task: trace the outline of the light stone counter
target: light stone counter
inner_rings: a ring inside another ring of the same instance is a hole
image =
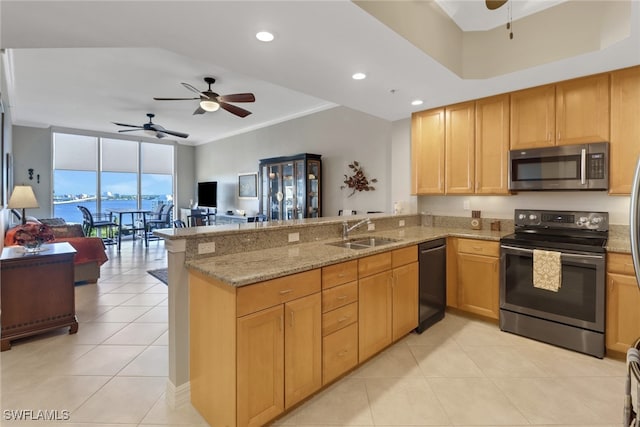
[[[473,230],[458,228],[411,226],[376,232],[363,232],[351,237],[370,236],[391,238],[399,241],[380,246],[364,249],[350,249],[333,246],[328,243],[341,241],[335,238],[321,239],[307,243],[289,244],[284,246],[187,261],[187,267],[233,286],[241,286],[345,261],[449,236],[498,241],[507,231]]]

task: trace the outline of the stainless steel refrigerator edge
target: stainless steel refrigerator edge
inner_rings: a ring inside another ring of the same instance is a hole
[[[630,228],[630,235],[631,251],[636,277],[638,282],[638,286],[640,286],[640,259],[638,242],[640,238],[639,234],[640,212],[639,206],[640,202],[640,157],[637,164],[634,177],[631,191],[630,206]]]

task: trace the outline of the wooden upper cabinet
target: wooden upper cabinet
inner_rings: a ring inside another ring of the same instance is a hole
[[[508,166],[509,138],[509,93],[477,100],[475,106],[475,194],[508,194]]]
[[[475,146],[474,142],[475,134],[475,102],[468,102],[445,107],[445,141],[446,177],[445,181],[446,189],[445,194],[470,194],[474,193]]]
[[[412,183],[412,194],[422,195],[431,194],[444,194],[445,189],[444,185],[445,179],[444,173],[445,161],[444,143],[445,139],[445,112],[444,108],[418,112],[412,114],[411,147],[412,169],[411,173]]]
[[[555,85],[540,86],[511,93],[511,120],[510,145],[511,149],[545,147],[555,145]]]
[[[609,186],[609,194],[615,194],[626,195],[630,194],[635,165],[640,155],[640,66],[611,72],[611,120]]]
[[[556,84],[556,144],[561,145],[608,141],[610,133],[609,106],[609,74],[600,74],[563,82]]]

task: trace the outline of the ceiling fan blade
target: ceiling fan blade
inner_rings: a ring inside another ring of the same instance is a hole
[[[253,113],[251,113],[251,112],[242,108],[223,102],[219,102],[220,107],[226,110],[231,113],[243,118]]]
[[[182,138],[186,138],[190,135],[182,132],[173,131],[164,129],[161,133],[170,135]],[[165,136],[167,135],[162,135]]]
[[[134,125],[122,123],[116,122],[111,122],[114,124],[119,126],[132,127],[136,128],[140,128],[142,127],[138,125]]]
[[[508,0],[485,0],[486,7],[490,10],[494,10],[497,9],[505,4]]]
[[[156,137],[159,139],[166,137],[165,133],[163,132],[156,132]]]
[[[119,130],[118,132],[122,133],[123,132],[130,132],[134,131],[145,130],[142,128],[138,128],[134,129],[127,129]]]
[[[238,93],[240,94],[235,94],[225,95],[217,97],[218,101],[225,102],[255,102],[255,97],[253,93]]]
[[[193,115],[200,114],[204,114],[206,111],[199,106],[198,107],[194,112]]]
[[[205,98],[209,98],[208,96],[201,91],[198,90],[198,89],[191,85],[187,83],[182,82],[181,84],[186,88],[191,91],[201,96],[204,96]]]
[[[199,97],[197,98],[169,98],[155,97],[152,99],[157,100],[164,101],[183,100],[193,100],[200,99]]]

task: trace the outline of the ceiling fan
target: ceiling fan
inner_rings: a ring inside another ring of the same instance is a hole
[[[505,4],[509,0],[485,0],[486,7],[490,10],[494,10],[497,9]]]
[[[152,99],[161,101],[172,100],[201,100],[198,107],[193,114],[202,114],[206,112],[210,112],[215,111],[221,108],[240,117],[245,117],[252,113],[242,108],[229,104],[229,102],[254,102],[256,97],[251,93],[244,93],[225,95],[219,95],[211,90],[211,85],[215,83],[215,78],[205,76],[204,80],[208,85],[208,89],[204,91],[200,91],[193,86],[187,83],[181,83],[186,89],[199,95],[198,97],[190,98],[165,98],[155,97]]]
[[[141,126],[128,124],[123,123],[113,122],[115,125],[134,128],[132,129],[125,129],[117,131],[119,132],[128,132],[142,130],[149,132],[154,133],[157,138],[163,138],[170,135],[182,138],[187,138],[189,135],[185,133],[174,131],[168,130],[161,126],[152,122],[153,116],[154,118],[156,114],[150,113],[145,114],[149,117],[149,122],[145,123]]]

